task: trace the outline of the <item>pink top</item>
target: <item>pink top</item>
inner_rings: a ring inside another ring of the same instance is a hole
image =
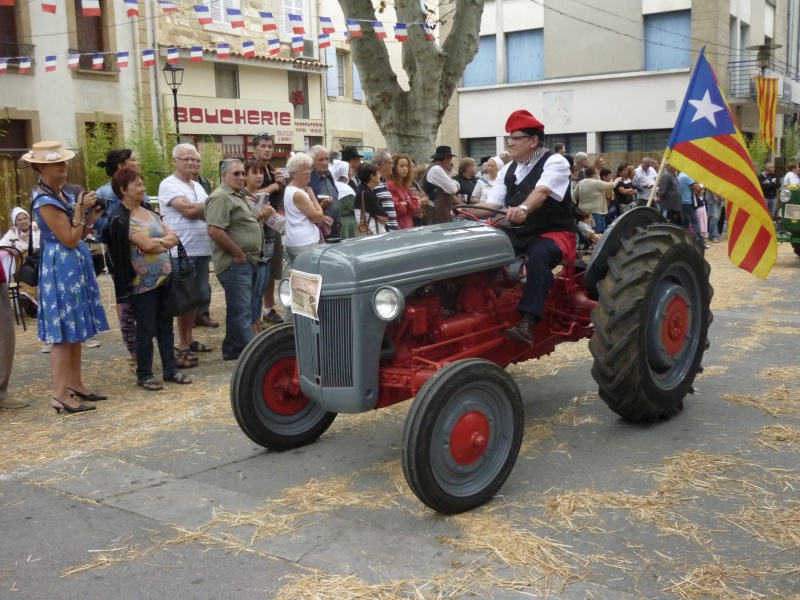
[[[399,230],[413,227],[413,215],[419,212],[419,200],[411,193],[411,189],[407,187],[400,187],[391,180],[386,182],[387,188],[390,192],[396,209],[398,225]]]

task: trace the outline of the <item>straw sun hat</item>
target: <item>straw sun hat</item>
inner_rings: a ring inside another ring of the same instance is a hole
[[[67,161],[74,157],[75,153],[64,148],[61,142],[53,141],[44,141],[33,144],[31,151],[22,156],[22,160],[29,163],[46,164]]]

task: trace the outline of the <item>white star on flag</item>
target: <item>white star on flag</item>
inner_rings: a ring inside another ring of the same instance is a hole
[[[710,93],[707,89],[702,100],[689,100],[688,102],[695,107],[696,112],[692,120],[692,122],[698,121],[700,119],[705,118],[715,127],[717,126],[715,116],[717,112],[724,110],[724,106],[719,106],[712,103],[710,97]]]

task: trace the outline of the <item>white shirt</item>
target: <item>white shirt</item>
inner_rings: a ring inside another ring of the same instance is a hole
[[[459,191],[460,187],[458,183],[450,177],[450,176],[440,165],[436,164],[429,169],[425,177],[427,181],[443,190],[446,194],[455,194]],[[429,198],[429,206],[435,206],[435,198]]]
[[[800,176],[792,171],[789,171],[784,178],[783,183],[783,187],[787,187],[790,185],[800,185]]]
[[[159,187],[159,210],[163,218],[164,223],[177,235],[184,247],[189,257],[206,256],[211,256],[211,245],[205,220],[200,218],[192,219],[183,215],[175,208],[171,204],[174,199],[181,198],[192,204],[205,204],[207,195],[200,184],[190,180],[191,186],[172,175],[162,181]],[[173,248],[170,252],[172,257],[177,257],[177,249]]]
[[[649,167],[647,171],[643,171],[641,165],[635,169],[634,183],[637,187],[641,187],[642,189],[638,194],[638,198],[649,199],[651,191],[657,177],[657,172],[653,167]]]
[[[306,192],[295,186],[287,186],[284,195],[284,208],[286,216],[286,228],[283,237],[283,245],[289,247],[298,247],[311,245],[319,242],[320,236],[320,229],[303,213],[294,205],[294,197],[296,193],[300,193],[308,199]]]
[[[568,161],[562,155],[555,153],[548,158],[544,165],[543,172],[535,187],[546,186],[550,191],[549,196],[560,202],[566,194],[569,186],[570,169]],[[508,192],[505,182],[505,177],[510,165],[518,163],[512,161],[501,169],[491,187],[487,202],[503,207],[507,206],[506,197]],[[526,165],[519,164],[514,174],[517,185],[530,173],[541,157]]]

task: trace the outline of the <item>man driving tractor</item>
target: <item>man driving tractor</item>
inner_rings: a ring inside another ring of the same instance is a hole
[[[567,159],[543,146],[544,125],[526,110],[517,110],[509,116],[506,125],[508,149],[512,159],[498,174],[487,201],[473,206],[495,210],[507,208],[506,219],[510,226],[506,230],[516,253],[527,255],[527,278],[518,307],[524,318],[506,330],[506,337],[524,343],[532,343],[535,327],[542,320],[545,302],[553,281],[552,270],[566,258],[574,261],[576,249],[575,224],[569,181],[570,167]],[[474,211],[477,217],[482,212]]]

